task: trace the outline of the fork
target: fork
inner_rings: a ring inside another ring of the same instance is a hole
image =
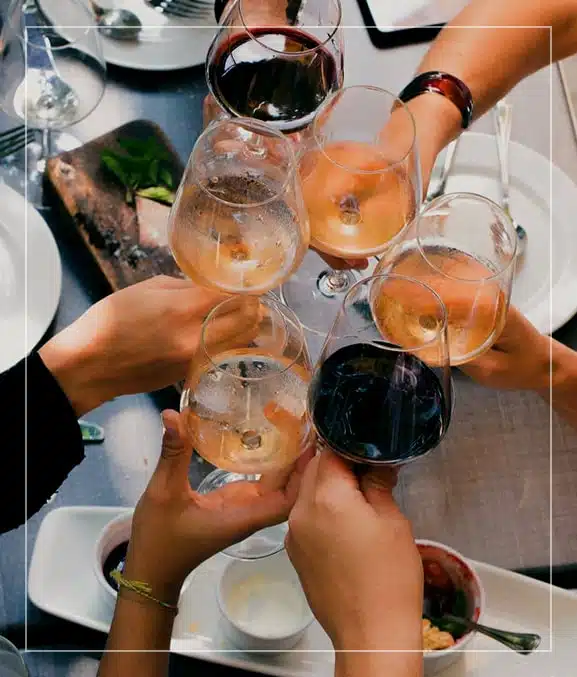
[[[23,124],[0,134],[0,158],[4,158],[9,156],[26,146],[34,140],[34,130],[30,128],[26,128]]]
[[[144,0],[147,4],[158,12],[163,14],[175,16],[181,18],[204,18],[213,15],[213,0]]]
[[[501,191],[501,206],[513,223],[518,239],[518,248],[517,255],[519,258],[524,254],[527,238],[527,234],[525,230],[514,218],[510,209],[510,188],[509,165],[509,151],[508,153],[512,123],[512,105],[502,100],[497,103],[495,108],[494,115],[500,169]]]

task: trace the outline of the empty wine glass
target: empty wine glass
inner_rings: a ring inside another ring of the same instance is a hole
[[[204,131],[195,144],[169,217],[169,241],[175,260],[183,272],[201,285],[229,293],[262,294],[276,287],[289,277],[302,260],[309,243],[308,219],[302,196],[296,162],[291,143],[279,132],[259,121],[238,118],[215,122]]]
[[[300,158],[300,173],[311,230],[311,246],[326,255],[342,259],[357,260],[381,254],[402,236],[406,226],[415,218],[421,202],[421,180],[414,119],[405,105],[393,94],[380,88],[367,86],[351,86],[336,92],[318,113],[312,125],[311,137],[304,146]],[[294,276],[282,286],[282,298],[295,312],[306,328],[323,336],[327,333],[347,292],[359,277],[355,270],[334,270],[315,251],[310,250]]]
[[[517,238],[513,222],[498,205],[483,196],[466,193],[455,193],[442,196],[428,204],[418,217],[410,226],[403,240],[384,253],[376,271],[407,275],[421,280],[437,292],[446,306],[448,317],[448,334],[451,364],[457,366],[474,359],[491,347],[502,332],[506,319],[515,271]]]
[[[81,0],[58,0],[62,6],[62,16],[66,16],[66,25],[52,26],[34,3],[17,0],[10,5],[0,37],[0,107],[10,116],[24,121],[27,126],[41,130],[41,144],[36,144],[19,158],[11,158],[13,168],[24,176],[29,200],[42,207],[42,180],[47,158],[80,145],[76,139],[60,131],[81,121],[93,111],[103,96],[106,78],[106,67],[102,51],[101,40],[93,15]]]
[[[349,290],[325,343],[309,389],[308,409],[318,436],[336,452],[356,463],[378,465],[400,465],[424,455],[436,447],[447,432],[452,411],[452,388],[449,361],[446,312],[440,297],[422,282],[398,275],[378,275],[359,281]]]
[[[297,132],[308,125],[319,107],[331,93],[343,85],[343,39],[340,26],[342,13],[339,0],[309,0],[305,3],[282,0],[266,3],[249,0],[233,0],[227,7],[207,56],[206,75],[211,95],[221,113],[227,116],[257,118],[274,126],[285,133]],[[211,110],[210,115],[219,114],[218,110]]]
[[[206,319],[203,325],[199,350],[193,362],[181,399],[181,410],[190,441],[199,455],[217,468],[205,478],[198,490],[202,494],[239,480],[257,480],[260,476],[289,469],[312,442],[312,431],[306,411],[306,393],[310,381],[311,365],[301,325],[295,315],[274,297],[268,296],[259,297],[233,296],[216,306]],[[226,551],[229,555],[249,559],[267,556],[282,549],[284,542],[284,529],[272,529],[259,533]]]

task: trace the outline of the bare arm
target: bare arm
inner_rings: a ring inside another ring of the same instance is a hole
[[[577,352],[552,339],[551,340],[551,387],[547,386],[544,390],[538,392],[545,401],[551,404],[554,410],[571,425],[577,429]]]
[[[438,70],[453,74],[467,84],[473,95],[475,107],[475,117],[480,117],[518,83],[526,77],[551,63],[577,52],[577,2],[569,0],[472,0],[468,6],[444,29],[433,43],[418,68],[418,72]],[[415,115],[419,129],[424,171],[427,181],[430,169],[439,151],[461,131],[461,120],[458,112],[452,103],[435,93],[416,98],[409,106]]]

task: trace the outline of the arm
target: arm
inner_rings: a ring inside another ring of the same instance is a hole
[[[577,3],[567,0],[472,0],[468,6],[444,29],[433,43],[418,68],[418,73],[436,70],[445,71],[461,79],[471,90],[475,106],[475,117],[480,117],[524,78],[555,61],[562,59],[577,51]],[[427,177],[438,152],[461,132],[461,118],[451,102],[436,94],[420,96],[408,104],[416,118],[420,134],[424,169]],[[504,28],[506,26],[523,26],[526,28]],[[502,28],[485,28],[494,26]]]
[[[499,389],[524,390],[533,390],[554,408],[557,413],[577,429],[577,352],[550,337],[540,334],[532,324],[515,308],[511,306],[508,312],[506,325],[500,337],[492,348],[475,360],[461,367],[464,372],[483,385]]]
[[[544,389],[538,391],[541,397],[552,406],[556,413],[577,429],[577,352],[565,346],[554,339],[550,339],[551,345],[551,379],[549,383],[549,370],[547,376],[547,384]]]

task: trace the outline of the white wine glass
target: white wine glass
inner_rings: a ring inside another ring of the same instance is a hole
[[[256,481],[261,477],[289,469],[312,443],[312,431],[306,411],[306,397],[311,375],[311,365],[302,328],[294,313],[271,295],[259,297],[233,296],[216,306],[207,317],[203,325],[200,344],[181,397],[181,412],[191,444],[199,455],[217,468],[207,476],[197,490],[201,493],[207,493],[232,482],[243,480]],[[255,559],[273,554],[284,547],[285,526],[265,530],[226,550],[226,554],[244,559]]]
[[[313,122],[310,137],[301,152],[299,163],[304,197],[308,212],[311,231],[311,246],[325,257],[356,260],[377,256],[402,237],[407,225],[417,215],[421,202],[421,179],[414,119],[404,103],[388,91],[372,86],[351,86],[336,92],[319,111]],[[358,273],[353,269],[334,269],[316,251],[310,250],[294,276],[282,286],[282,299],[295,311],[305,328],[324,337],[330,328],[347,292],[358,279]]]
[[[375,272],[410,276],[421,280],[437,292],[447,308],[450,357],[452,367],[462,365],[478,357],[493,345],[501,333],[505,324],[514,277],[517,245],[517,235],[511,219],[499,206],[486,197],[469,193],[455,193],[442,196],[428,204],[409,228],[404,239],[385,252]],[[397,333],[405,330],[399,324]]]
[[[278,287],[300,265],[309,244],[309,226],[292,145],[281,133],[259,121],[239,118],[214,122],[199,136],[191,155],[169,217],[169,241],[173,255],[180,269],[190,278],[203,286],[228,293],[260,295]]]
[[[51,25],[34,2],[15,0],[9,7],[0,36],[0,107],[11,117],[24,121],[26,126],[39,130],[39,143],[35,143],[23,152],[4,161],[5,174],[17,173],[30,201],[40,207],[45,206],[42,185],[47,158],[81,145],[79,141],[69,134],[61,131],[85,119],[98,105],[105,91],[106,65],[103,55],[100,35],[92,14],[81,0],[59,0],[62,16],[66,16],[66,22],[57,26]]]

